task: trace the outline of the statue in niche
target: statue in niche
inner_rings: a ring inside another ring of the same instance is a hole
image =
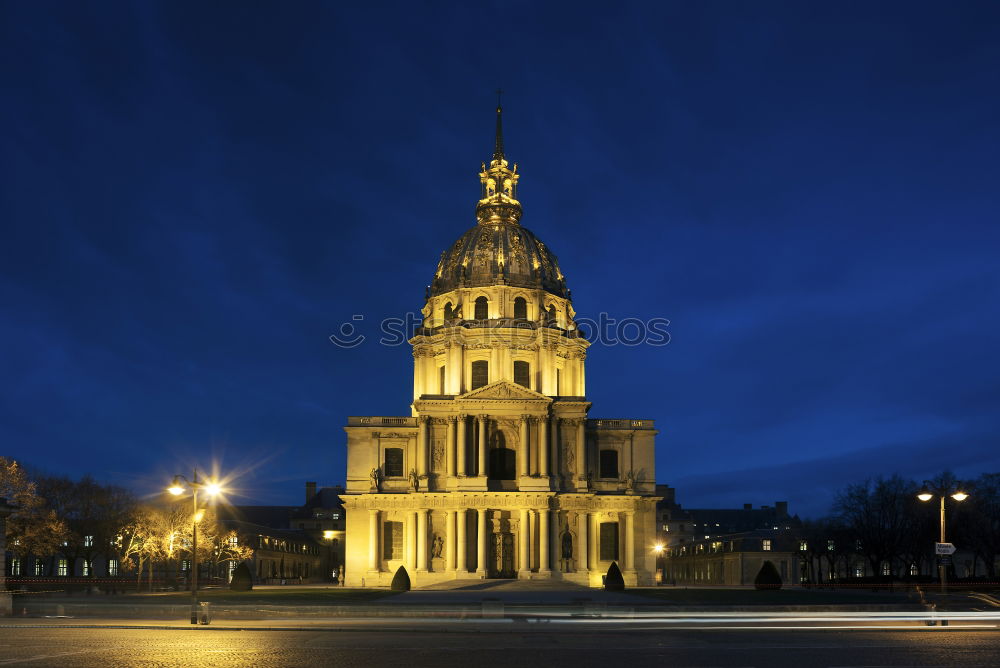
[[[563,532],[561,543],[561,558],[565,560],[573,559],[573,541],[572,536],[569,531]]]
[[[624,480],[623,479],[626,494],[634,494],[635,475],[633,471],[629,470],[625,475]]]
[[[489,178],[486,182],[486,197],[491,197],[495,194],[496,190],[496,182],[493,178]]]
[[[370,474],[370,492],[376,492],[380,491],[381,474],[380,469],[376,467],[371,469]]]
[[[411,469],[409,473],[409,478],[410,490],[413,492],[417,492],[419,488],[419,478],[415,469]]]
[[[443,538],[435,532],[432,542],[432,548],[431,550],[432,558],[442,558],[442,554],[444,543]]]
[[[594,491],[594,479],[593,472],[588,470],[585,477],[586,483],[586,487],[587,491]]]
[[[503,181],[503,190],[505,195],[510,196],[512,195],[512,181],[509,177]]]

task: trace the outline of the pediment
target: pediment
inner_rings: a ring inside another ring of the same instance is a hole
[[[505,380],[500,380],[457,397],[456,401],[467,400],[508,400],[553,401],[550,397]]]

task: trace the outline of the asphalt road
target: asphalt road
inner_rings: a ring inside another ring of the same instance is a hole
[[[0,628],[0,666],[10,665],[76,667],[91,666],[207,666],[215,668],[252,666],[258,668],[295,666],[382,667],[486,668],[513,666],[517,668],[576,666],[681,668],[686,667],[878,667],[999,666],[1000,662],[1000,630],[972,631],[936,629],[823,631],[803,630],[626,630],[615,628],[510,629],[472,632],[447,625],[419,632],[345,631],[225,631],[206,627],[169,630],[96,628]]]

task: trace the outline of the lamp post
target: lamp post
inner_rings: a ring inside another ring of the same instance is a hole
[[[197,524],[199,519],[198,492],[202,489],[210,496],[217,496],[221,490],[220,486],[214,482],[204,482],[199,480],[196,468],[190,481],[181,475],[174,476],[173,483],[167,490],[174,496],[179,496],[184,493],[185,487],[191,491],[193,504],[192,527],[191,574],[191,624],[197,624],[198,618],[198,603],[197,599],[198,579],[197,534]]]
[[[923,502],[928,502],[936,496],[940,498],[940,543],[946,543],[946,519],[945,498],[949,496],[958,502],[964,501],[969,495],[961,490],[957,483],[953,484],[944,484],[940,486],[933,486],[928,481],[924,481],[923,487],[916,497]],[[942,563],[938,564],[941,593],[945,594],[947,590],[947,567]]]

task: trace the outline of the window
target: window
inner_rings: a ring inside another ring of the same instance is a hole
[[[118,575],[118,559],[109,559],[107,567],[108,575],[113,577]]]
[[[389,477],[403,477],[403,448],[385,448],[384,476]]]
[[[601,450],[600,455],[599,466],[600,470],[599,474],[601,478],[609,478],[618,479],[618,454],[617,450]]]
[[[514,361],[513,365],[514,377],[514,382],[517,384],[530,389],[530,364],[526,361]]]
[[[91,564],[90,560],[84,559],[82,565],[82,576],[91,576]]]
[[[514,313],[513,317],[516,319],[527,319],[527,301],[522,297],[517,297],[514,301]]]
[[[827,543],[827,550],[831,552],[835,550],[835,541],[833,540],[828,540]]]
[[[669,524],[664,524],[662,525],[662,529],[664,532],[668,532],[670,531]]]
[[[919,570],[916,564],[911,564],[909,571],[910,576],[914,576],[919,575]]]
[[[506,447],[495,447],[490,449],[489,454],[490,463],[489,474],[490,478],[496,480],[514,480],[516,477],[516,456],[514,450]]]
[[[68,575],[68,563],[66,558],[60,558],[57,563],[57,574],[60,576],[64,576]]]
[[[402,522],[386,521],[383,525],[383,556],[384,560],[403,559],[403,526]]]
[[[339,520],[340,518],[340,514],[338,513],[332,513],[331,518],[334,520]]]
[[[446,367],[442,365],[439,367],[438,376],[439,394],[444,395],[446,392]]]
[[[858,578],[864,577],[864,571],[863,567],[856,567],[854,570],[854,575],[857,579]]]
[[[483,320],[488,319],[488,301],[486,297],[481,296],[476,299],[474,303],[474,319],[479,320]]]
[[[481,360],[472,362],[471,367],[471,389],[475,389],[488,385],[489,362],[484,360]]]
[[[13,576],[17,576],[21,575],[21,560],[18,558],[13,558],[10,563],[10,574]]]
[[[234,534],[228,538],[228,543],[231,547],[235,547],[238,546],[239,542],[238,536]]]
[[[599,559],[606,561],[618,560],[618,522],[606,522],[600,524]]]
[[[35,560],[35,570],[34,575],[39,576],[44,575],[44,562],[41,560]]]
[[[799,551],[802,552],[807,552],[808,550],[808,545],[807,541],[800,541],[799,544]]]
[[[227,582],[231,582],[235,570],[237,566],[235,561],[230,561],[228,565]]]
[[[772,547],[772,543],[771,539],[763,539],[762,542],[762,550],[765,551],[771,551]]]
[[[191,563],[189,559],[185,559],[181,561],[181,570],[184,571],[189,571],[191,567]]]
[[[887,562],[883,562],[882,567],[882,575],[884,576],[888,576],[892,574],[890,564]]]
[[[92,547],[93,545],[93,537],[92,535],[88,535],[84,537],[84,541],[83,543],[84,547]]]

